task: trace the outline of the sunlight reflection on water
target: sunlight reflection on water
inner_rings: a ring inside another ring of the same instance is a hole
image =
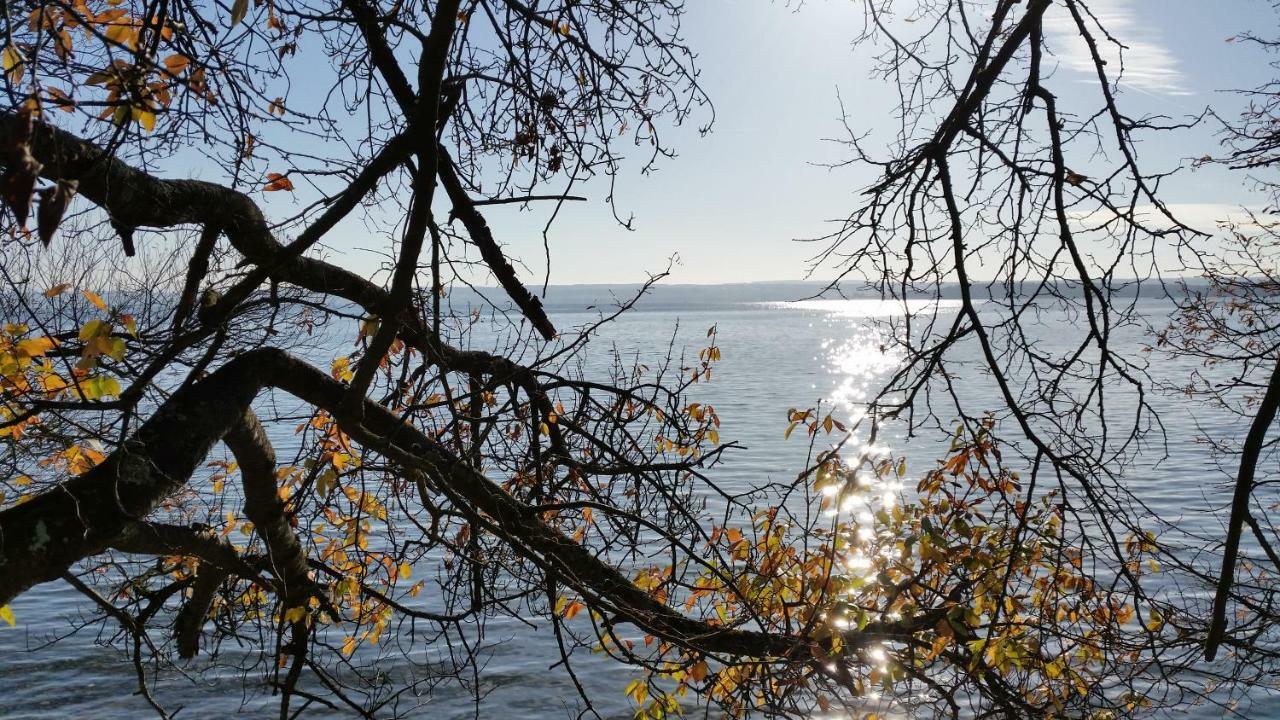
[[[866,405],[891,372],[900,366],[906,356],[893,337],[901,327],[894,321],[906,317],[935,316],[957,311],[960,301],[908,300],[904,301],[856,300],[817,300],[787,303],[761,303],[771,309],[817,312],[823,314],[821,350],[819,358],[836,384],[827,399],[849,422],[856,423],[864,417]],[[900,479],[875,472],[876,463],[893,455],[892,448],[884,445],[846,445],[852,472],[819,488],[829,499],[825,514],[843,524],[849,544],[840,561],[846,574],[860,579],[864,585],[876,583],[878,568],[895,559],[890,548],[876,548],[874,512],[893,509],[905,489]],[[890,698],[863,697],[863,707],[849,715],[815,715],[814,718],[862,718],[871,715],[886,719],[905,717],[900,706]],[[885,673],[889,662],[889,647],[875,644],[863,651],[863,662]],[[851,616],[831,618],[835,627],[848,628],[854,624]],[[888,621],[899,619],[893,612],[877,619]],[[851,596],[857,593],[851,588],[844,591]]]
[[[782,302],[765,302],[752,304],[769,309],[786,309],[816,311],[828,313],[847,318],[888,318],[908,315],[939,314],[956,311],[962,306],[960,300],[939,300],[923,299],[889,300],[861,298],[863,299],[823,299]]]
[[[904,356],[900,348],[892,341],[890,323],[899,318],[941,315],[958,311],[961,306],[960,300],[939,300],[824,299],[787,302],[770,302],[756,304],[767,309],[818,312],[823,314],[832,331],[822,342],[823,359],[832,375],[840,380],[828,397],[851,422],[858,422],[864,415],[864,406],[885,376],[901,364]],[[848,324],[850,320],[866,319],[865,323]]]

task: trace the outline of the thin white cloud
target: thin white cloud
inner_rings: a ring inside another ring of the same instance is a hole
[[[1222,235],[1224,225],[1245,229],[1260,227],[1260,223],[1270,223],[1280,219],[1260,206],[1241,203],[1210,203],[1177,202],[1165,204],[1165,209],[1181,224],[1209,235]],[[1150,204],[1142,204],[1133,208],[1133,216],[1136,221],[1151,229],[1172,229],[1174,225],[1163,211]],[[1072,218],[1083,227],[1091,227],[1112,220],[1115,216],[1113,211],[1098,209],[1093,211],[1072,213]]]
[[[1220,233],[1222,224],[1238,227],[1247,232],[1249,228],[1258,228],[1260,223],[1274,222],[1276,218],[1263,207],[1224,203],[1172,203],[1166,206],[1171,214],[1181,222],[1195,229],[1212,235]],[[1156,209],[1149,206],[1142,206],[1136,210],[1142,216],[1158,217]]]
[[[1152,19],[1163,3],[1155,2],[1144,3],[1145,11],[1137,10],[1134,0],[1088,0],[1087,5],[1096,21],[1114,38],[1126,47],[1121,48],[1101,33],[1092,19],[1088,19],[1090,32],[1097,42],[1099,52],[1113,73],[1123,67],[1121,86],[1162,95],[1190,95],[1186,75],[1180,70],[1178,59],[1169,49]],[[1085,74],[1091,81],[1097,77],[1091,52],[1068,9],[1054,5],[1044,21],[1054,56],[1062,68],[1070,72]]]

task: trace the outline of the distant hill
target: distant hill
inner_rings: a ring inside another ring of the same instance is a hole
[[[634,306],[637,311],[668,311],[684,309],[723,309],[748,303],[797,301],[814,298],[826,288],[826,283],[815,281],[777,281],[724,284],[656,284]],[[606,285],[602,284],[550,285],[542,301],[550,313],[605,311],[633,298],[640,288],[639,284]],[[1130,298],[1140,294],[1143,299],[1157,299],[1204,287],[1204,281],[1173,279],[1162,286],[1154,281],[1144,281],[1140,287],[1131,283],[1112,288],[1116,297]],[[451,301],[455,308],[478,304],[479,297],[475,291],[456,287],[451,293]],[[1004,287],[975,287],[975,293],[981,300],[1006,298]],[[855,283],[842,288],[844,298],[879,298],[878,294],[869,290],[858,290]],[[478,288],[487,299],[501,306],[506,304],[504,292],[499,288]],[[960,295],[957,285],[949,284],[943,287],[943,298],[958,299]],[[1060,283],[1060,290],[1066,294],[1079,294],[1079,287]],[[829,299],[839,299],[841,294],[829,292],[822,296]],[[530,289],[540,295],[541,288]],[[929,297],[921,294],[915,297]]]

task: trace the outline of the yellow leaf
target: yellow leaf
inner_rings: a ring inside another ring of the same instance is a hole
[[[106,29],[104,34],[108,40],[131,49],[136,49],[138,37],[137,32],[129,23],[132,21],[127,18],[120,22],[113,22],[107,25]]]
[[[134,107],[132,111],[133,118],[139,123],[142,128],[148,132],[153,132],[156,122],[156,113],[148,109]]]
[[[102,353],[117,361],[122,360],[125,355],[127,347],[125,339],[117,337],[101,338],[99,346]]]
[[[57,373],[50,372],[44,375],[40,378],[40,382],[45,388],[45,392],[51,395],[55,395],[67,388],[67,381]]]
[[[327,498],[337,484],[337,475],[331,466],[316,478],[316,489],[321,497]]]
[[[412,566],[408,563],[400,563],[398,570],[398,577],[402,579],[407,579],[411,577],[412,571]]]
[[[82,295],[101,311],[106,311],[108,306],[101,296],[89,290],[82,290]]]
[[[12,44],[5,46],[0,55],[2,62],[4,72],[10,79],[15,84],[21,81],[23,74],[25,64],[21,54]]]
[[[350,367],[350,361],[349,357],[339,357],[333,361],[331,372],[332,377],[337,380],[344,382],[351,382],[354,378],[354,374]]]
[[[1158,611],[1153,608],[1150,612],[1148,624],[1146,622],[1146,628],[1152,632],[1156,632],[1163,628],[1164,624],[1164,618]]]
[[[69,283],[61,283],[51,287],[44,292],[43,295],[48,298],[52,298],[62,294],[73,286]]]
[[[17,342],[16,348],[20,354],[31,358],[43,356],[56,347],[57,343],[55,339],[47,337],[31,338]]]
[[[3,606],[0,606],[0,619],[4,620],[11,627],[16,626],[16,619],[13,612],[7,604]]]
[[[336,452],[332,454],[330,459],[332,466],[336,471],[341,472],[347,469],[352,463],[352,458],[349,454],[342,452]]]
[[[357,641],[354,637],[348,636],[346,638],[342,648],[342,653],[349,656],[354,653],[357,645]]]

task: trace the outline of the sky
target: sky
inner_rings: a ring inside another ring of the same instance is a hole
[[[712,132],[701,137],[695,128],[707,119],[695,116],[684,128],[665,128],[665,140],[680,153],[646,176],[639,173],[640,151],[618,180],[616,196],[621,213],[635,215],[635,231],[620,228],[604,201],[607,189],[599,183],[584,186],[590,201],[564,206],[551,233],[551,283],[638,283],[679,255],[669,283],[722,283],[804,279],[817,246],[795,240],[819,236],[857,207],[859,191],[874,178],[866,167],[827,169],[849,157],[846,149],[826,139],[842,135],[841,98],[852,127],[862,132],[891,128],[897,96],[888,84],[870,77],[870,50],[850,46],[861,25],[860,2],[852,0],[689,0],[684,37],[699,56],[703,85],[717,109]],[[1244,29],[1277,27],[1277,16],[1267,0],[1090,0],[1094,12],[1129,45],[1121,102],[1135,114],[1156,111],[1176,118],[1200,112],[1207,104],[1233,112],[1242,101],[1226,90],[1255,85],[1267,77],[1266,59],[1256,49],[1227,40]],[[1165,197],[1189,224],[1210,228],[1216,219],[1259,201],[1239,179],[1211,169],[1187,174],[1165,185]],[[521,259],[525,279],[541,281],[544,271],[541,231],[550,208],[544,205],[526,209],[509,206],[487,208],[486,216],[510,256]],[[1091,71],[1083,44],[1072,38],[1061,15],[1046,28],[1056,49],[1054,89],[1068,104],[1073,85],[1085,89]],[[1216,137],[1207,129],[1151,141],[1142,148],[1147,161],[1169,166],[1219,150]],[[373,255],[335,245],[356,265],[375,262]],[[814,277],[824,280],[833,274],[830,268],[819,268]]]

